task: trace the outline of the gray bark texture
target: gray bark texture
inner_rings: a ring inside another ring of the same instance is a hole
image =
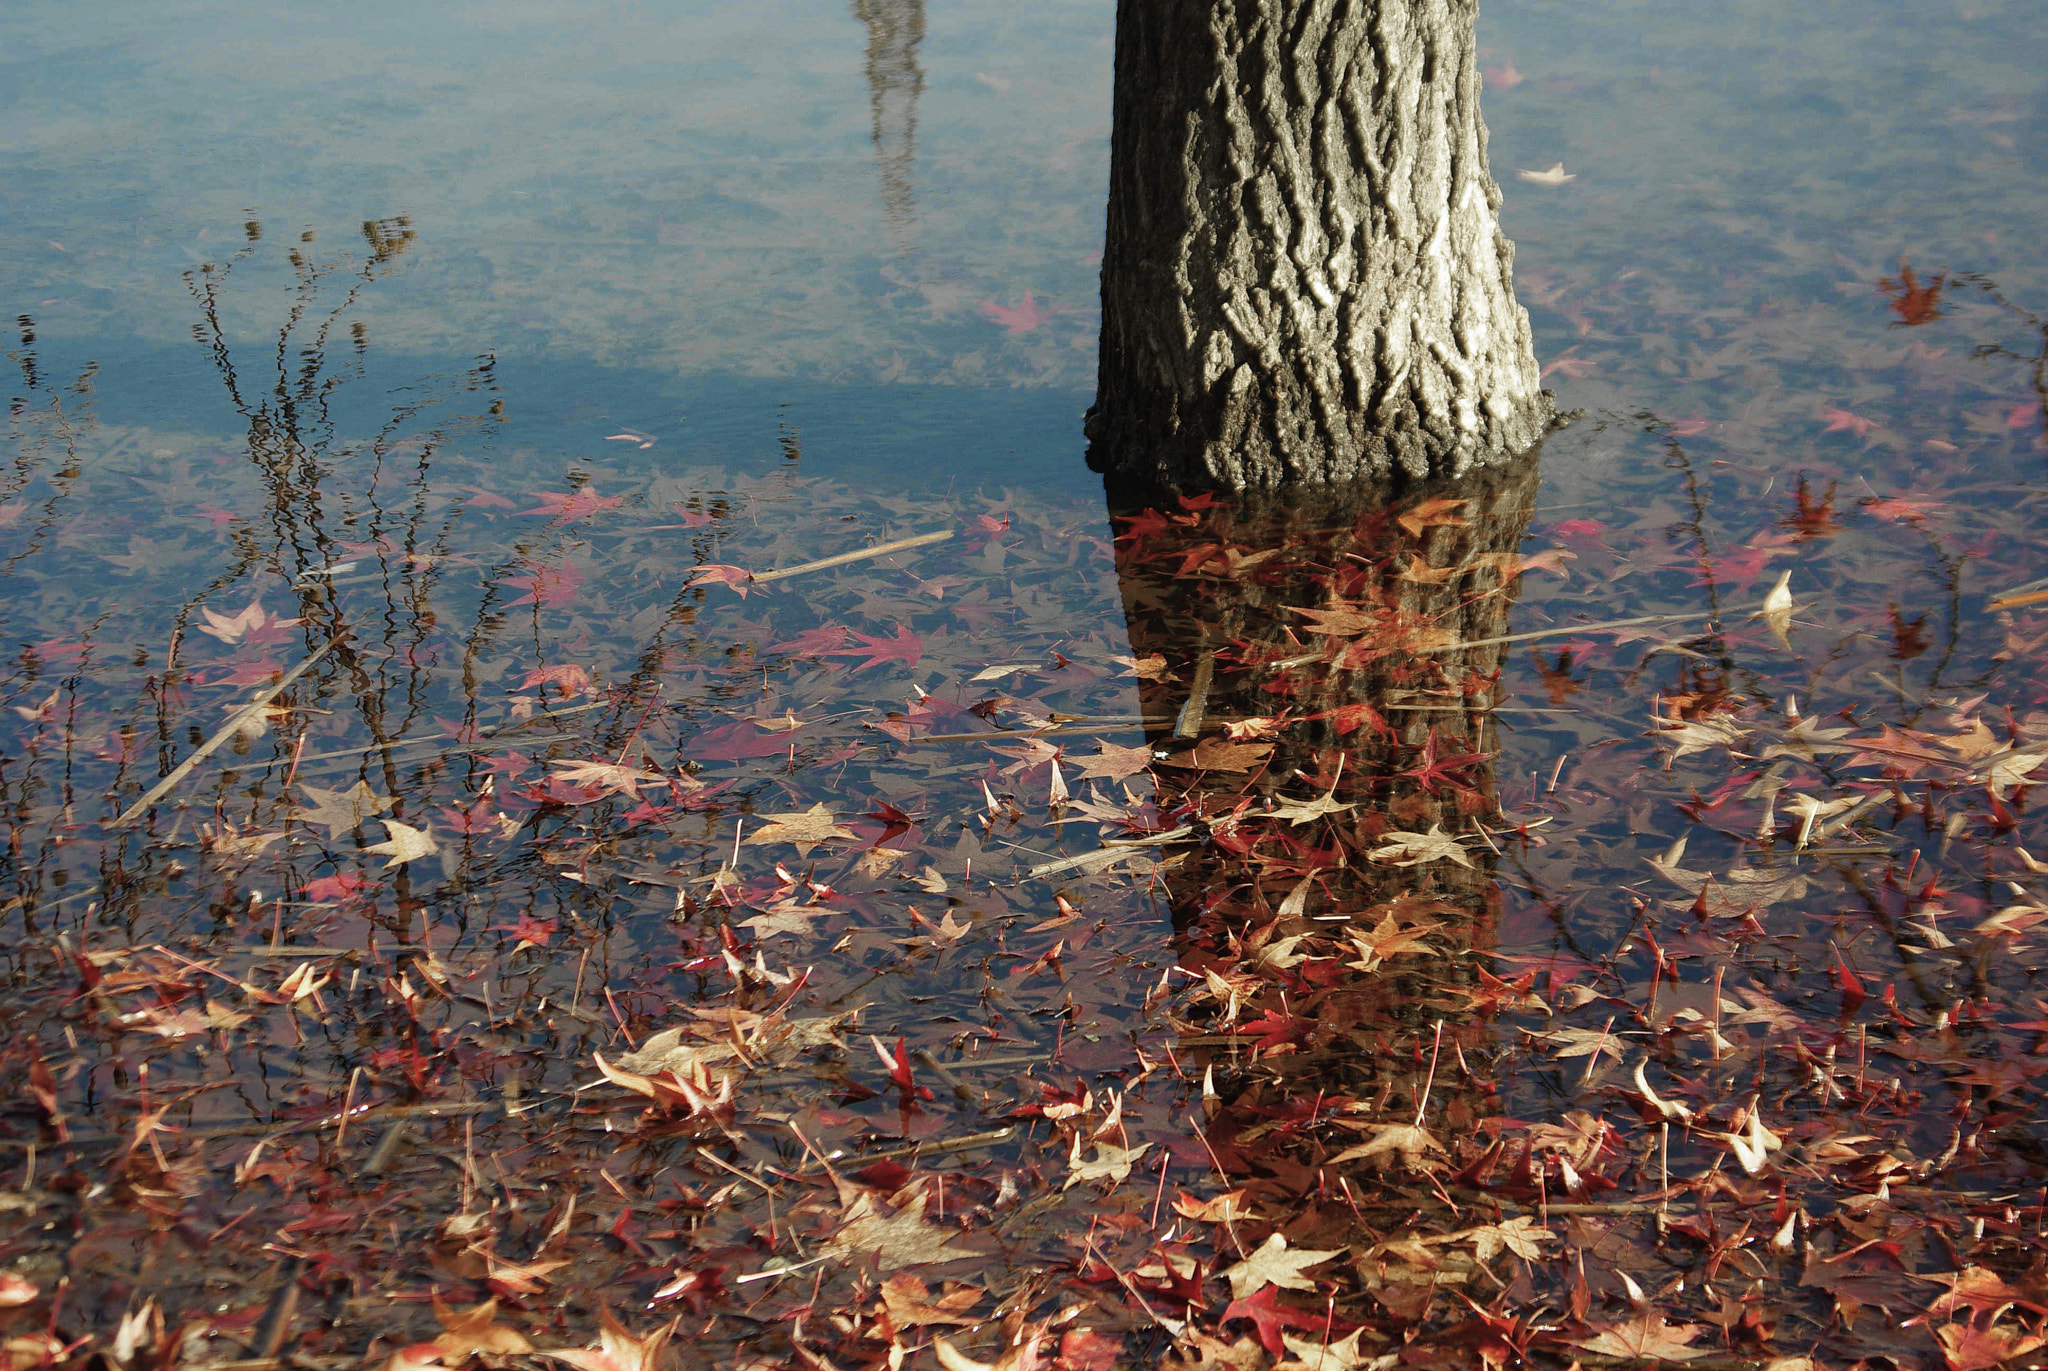
[[[1476,0],[1119,0],[1098,397],[1087,423],[1094,469],[1186,488],[1371,483],[1461,474],[1534,447],[1555,414],[1541,386],[1527,316],[1512,296],[1512,245],[1497,226],[1501,195],[1488,170],[1475,51]]]

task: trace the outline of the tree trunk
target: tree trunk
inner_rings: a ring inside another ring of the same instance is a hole
[[[1244,488],[1457,476],[1535,446],[1555,412],[1540,384],[1527,316],[1511,292],[1512,245],[1498,229],[1499,190],[1488,172],[1474,46],[1475,0],[1119,0],[1098,397],[1088,425],[1094,469],[1176,485]]]

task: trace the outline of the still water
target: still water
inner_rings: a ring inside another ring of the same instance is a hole
[[[161,1081],[199,1081],[181,1124],[238,1138],[361,1102],[549,1100],[582,1154],[528,1136],[526,1159],[567,1187],[643,1175],[642,1218],[666,1165],[582,1105],[591,1054],[731,985],[780,996],[800,958],[866,977],[806,1024],[862,1000],[862,1026],[961,1070],[1038,1059],[1126,1079],[1176,1041],[1154,1010],[1196,979],[1146,880],[1092,872],[1083,933],[1038,862],[1145,808],[1144,755],[1092,754],[1087,799],[1036,752],[890,752],[913,731],[955,739],[1085,715],[1102,741],[1137,751],[1139,615],[1127,627],[1099,484],[1081,461],[1096,342],[1113,12],[1109,3],[507,4],[99,4],[14,15],[0,80],[0,302],[16,321],[0,534],[11,971],[53,1007],[0,1006],[60,1069],[73,1122],[109,1148],[150,1104],[123,1057],[146,1032]],[[1501,1127],[1613,1102],[1619,1056],[1554,1064],[1538,1028],[1604,1037],[1620,1009],[1655,1029],[1666,958],[1629,942],[1653,902],[1692,991],[1727,983],[1773,1033],[1799,1021],[1768,995],[1814,994],[1862,874],[1919,862],[1871,833],[1839,866],[1762,879],[1778,788],[1756,789],[1755,747],[1821,801],[1899,757],[1893,725],[1977,747],[2048,739],[2031,585],[2042,575],[2048,191],[2048,12],[2023,1],[1489,4],[1480,23],[1492,162],[1546,381],[1581,418],[1547,444],[1508,634],[1725,609],[1724,632],[1563,635],[1508,654],[1492,780],[1512,822],[1555,824],[1502,860],[1486,933],[1503,973],[1541,965],[1556,1008],[1436,1042],[1498,1068]],[[261,959],[290,944],[335,970],[336,1027],[301,1034],[295,999],[149,1004],[67,1041],[72,943],[143,987],[137,948]],[[747,1107],[851,1150],[980,1118],[894,1108],[859,1037],[814,1080],[768,1051]],[[143,835],[102,825],[340,622],[355,631],[293,708],[195,770]],[[1914,835],[1979,918],[2033,830],[1977,782]],[[1019,1271],[1096,1226],[1058,1150],[999,1154],[957,1191],[993,1205],[1026,1173],[1056,1207],[1005,1237]],[[1864,946],[1871,976],[1943,1026],[1960,976],[2009,1009],[2033,992],[2027,960],[1952,957],[1906,994],[1919,954]],[[422,1000],[348,961],[389,933],[425,974],[481,978],[482,994],[441,1004],[445,1077],[390,1046]],[[966,535],[913,564],[741,597],[723,572],[788,565],[939,527]],[[1197,1075],[1131,1093],[1122,1124],[1178,1186],[1208,1186],[1209,1155],[1184,1130]],[[101,1324],[167,1272],[110,1201],[75,1269]],[[1899,1048],[1885,1146],[1938,1152],[1961,1063]],[[384,1257],[332,1278],[334,1353],[387,1331],[342,1298],[389,1277]],[[432,1162],[394,1123],[369,1157],[320,1154],[358,1182]],[[1756,941],[1705,893],[1690,924],[1703,869],[1769,892]],[[1982,1191],[2040,1184],[2026,1139],[1986,1148]],[[1967,1066],[2001,1089],[2029,1076],[2024,1023]],[[666,1279],[626,1240],[580,1255],[648,1296]],[[1784,571],[1800,608],[1784,643],[1745,613]],[[258,1232],[192,1298],[276,1273]],[[214,1150],[183,1193],[226,1195],[256,1160]],[[802,1167],[787,1137],[729,1135],[737,1163]],[[654,767],[601,804],[561,768]],[[775,1209],[715,1260],[758,1272]],[[839,819],[904,847],[855,862]],[[15,1157],[50,1123],[26,1114],[0,1128]],[[517,733],[554,709],[567,727],[529,744]],[[1858,736],[1815,755],[1813,719]],[[1761,1048],[1755,1071],[1792,1073],[1790,1049]]]
[[[632,425],[677,451],[743,464],[778,460],[777,425],[800,426],[812,469],[977,482],[1028,475],[1086,493],[1075,423],[1092,387],[1113,13],[1108,3],[873,3],[710,6],[122,4],[50,8],[10,25],[0,285],[9,313],[34,317],[46,370],[100,362],[103,419],[206,433],[225,427],[180,272],[231,250],[246,219],[334,247],[366,221],[406,216],[419,238],[403,272],[362,304],[385,386],[496,356],[512,422],[504,441],[560,455]],[[1734,420],[1775,390],[1832,394],[1840,404],[1908,402],[1860,377],[1910,340],[1892,332],[1875,283],[1908,256],[1923,272],[1983,272],[2019,301],[2040,299],[2048,113],[2038,72],[2043,13],[2017,3],[1734,5],[1695,17],[1652,4],[1485,6],[1481,29],[1493,161],[1541,354],[1566,405]],[[1776,459],[1813,435],[1749,413],[1747,455]],[[256,329],[273,299],[253,289],[229,301],[236,326]],[[1759,330],[1736,358],[1711,343],[1739,324]],[[1560,162],[1575,179],[1556,187],[1516,179]],[[1986,387],[2022,398],[2024,377],[1982,371]],[[2006,341],[1980,330],[1955,346]]]

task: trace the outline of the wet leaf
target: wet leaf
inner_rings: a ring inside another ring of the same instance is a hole
[[[880,1202],[863,1191],[846,1211],[843,1223],[822,1249],[852,1262],[873,1259],[884,1272],[909,1266],[936,1265],[982,1258],[984,1254],[956,1242],[957,1231],[950,1232],[925,1221],[927,1198],[922,1192],[907,1200],[902,1207],[886,1215]]]
[[[1268,1286],[1299,1290],[1313,1290],[1316,1282],[1303,1272],[1343,1254],[1345,1249],[1314,1250],[1308,1249],[1290,1249],[1283,1234],[1274,1232],[1255,1251],[1223,1272],[1230,1284],[1234,1299],[1243,1299]]]
[[[1708,1349],[1694,1348],[1689,1345],[1705,1329],[1700,1325],[1667,1323],[1654,1312],[1646,1311],[1633,1320],[1600,1328],[1592,1338],[1573,1339],[1573,1345],[1601,1355],[1626,1358],[1636,1361],[1690,1361],[1710,1354]]]
[[[853,831],[842,826],[822,801],[807,810],[765,814],[756,816],[768,822],[746,834],[746,845],[781,842],[793,843],[800,853],[807,856],[812,849],[823,842],[841,839],[850,840],[858,837]]]
[[[1427,833],[1391,831],[1381,835],[1381,845],[1366,854],[1371,860],[1396,867],[1409,867],[1441,860],[1448,860],[1468,868],[1475,866],[1466,851],[1456,838],[1444,832],[1440,825],[1433,825]]]
[[[397,867],[426,856],[436,855],[440,850],[427,827],[415,828],[395,820],[382,820],[388,836],[384,842],[364,846],[362,852],[387,856],[386,868]]]
[[[347,791],[330,790],[302,783],[299,788],[311,802],[311,806],[294,808],[291,818],[303,823],[320,825],[328,829],[330,837],[355,830],[364,820],[381,814],[393,806],[391,797],[375,795],[366,782],[360,780]]]
[[[542,1349],[539,1354],[566,1362],[582,1371],[659,1371],[661,1354],[681,1320],[673,1321],[644,1336],[636,1337],[628,1333],[607,1309],[601,1312],[600,1341],[597,1347],[578,1349]]]
[[[1069,1162],[1070,1173],[1063,1188],[1070,1188],[1078,1182],[1105,1179],[1119,1183],[1129,1176],[1134,1165],[1152,1146],[1150,1142],[1131,1149],[1099,1141],[1094,1144],[1094,1158],[1084,1162],[1080,1158],[1081,1140],[1077,1135]]]

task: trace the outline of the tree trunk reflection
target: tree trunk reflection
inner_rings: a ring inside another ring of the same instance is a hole
[[[1497,927],[1496,844],[1495,749],[1501,644],[1518,581],[1516,550],[1533,508],[1539,467],[1534,456],[1448,488],[1414,488],[1399,499],[1317,490],[1190,501],[1112,490],[1120,581],[1165,823],[1193,825],[1200,844],[1173,848],[1162,867],[1182,970],[1208,987],[1178,1051],[1184,1071],[1213,1078],[1205,1135],[1214,1159],[1254,1220],[1239,1237],[1249,1247],[1283,1224],[1293,1247],[1366,1249],[1410,1220],[1437,1184],[1418,1163],[1433,1156],[1416,1123],[1437,1142],[1470,1133],[1495,1111],[1485,1060],[1491,992],[1481,969]],[[1376,1319],[1419,1320],[1435,1286],[1378,1287]]]

